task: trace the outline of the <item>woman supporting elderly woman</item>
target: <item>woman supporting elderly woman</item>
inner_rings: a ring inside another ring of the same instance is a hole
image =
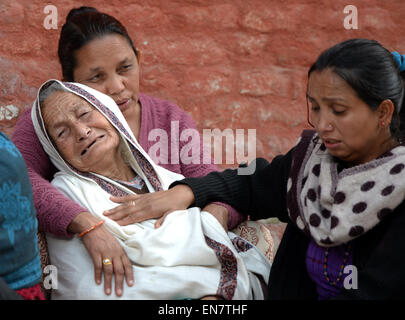
[[[260,279],[268,279],[270,263],[253,245],[231,233],[228,234],[218,220],[209,213],[193,208],[172,213],[160,228],[155,228],[155,219],[124,226],[122,226],[102,213],[118,205],[109,198],[112,197],[166,190],[171,183],[184,177],[156,165],[138,143],[118,107],[112,99],[102,93],[80,84],[62,83],[55,80],[48,81],[41,88],[32,111],[33,124],[44,149],[58,170],[52,182],[64,194],[91,212],[99,221],[104,221],[104,225],[120,243],[131,262],[136,280],[133,286],[126,286],[123,291],[123,299],[179,299],[180,298],[199,299],[210,295],[222,299],[260,299],[264,297]],[[109,297],[95,284],[92,260],[79,237],[68,239],[47,235],[51,262],[58,268],[58,288],[51,296],[57,299],[103,299]],[[104,272],[110,276],[118,264],[109,256],[98,256],[99,263],[103,263]],[[93,226],[97,228],[102,222],[99,222]],[[90,234],[92,229],[85,230]]]
[[[62,28],[59,41],[58,53],[64,80],[82,83],[108,95],[115,101],[124,115],[135,137],[147,153],[155,142],[149,139],[149,133],[156,128],[167,130],[169,142],[171,138],[171,123],[176,122],[179,126],[179,131],[197,127],[190,116],[173,103],[146,95],[139,92],[141,58],[125,28],[118,20],[91,7],[81,7],[70,11]],[[86,230],[96,222],[93,215],[87,212],[86,208],[70,200],[50,184],[56,169],[49,160],[35,134],[30,115],[27,111],[20,118],[16,126],[12,139],[22,154],[26,163],[33,188],[34,202],[38,214],[39,230],[62,237],[69,238]],[[97,282],[101,281],[103,269],[98,260],[98,255],[106,255],[116,258],[116,265],[121,264],[117,271],[126,270],[124,274],[113,272],[116,291],[121,291],[124,278],[131,284],[134,279],[128,258],[118,243],[103,226],[82,238],[89,253],[94,259],[94,266]],[[180,148],[169,153],[168,162],[159,164],[167,169],[189,177],[202,176],[218,168],[212,163],[206,165],[203,161],[203,148],[198,147],[201,152],[194,163],[173,162],[171,157],[180,159],[179,151],[186,142],[180,140]],[[132,202],[124,197],[116,197],[112,199],[120,204],[108,213],[109,217],[122,225],[138,222],[145,218],[137,212],[137,207],[128,205]],[[223,203],[211,203],[202,209],[213,214],[220,219],[222,224],[232,229],[244,218],[230,206]],[[111,292],[111,276],[104,279],[106,291]]]

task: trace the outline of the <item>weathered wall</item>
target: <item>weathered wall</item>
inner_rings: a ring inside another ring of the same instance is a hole
[[[175,102],[185,110],[191,113],[199,128],[240,129],[256,129],[257,156],[271,158],[278,153],[287,151],[294,143],[302,129],[306,127],[306,110],[305,97],[307,69],[321,51],[342,40],[355,37],[373,38],[379,41],[390,50],[405,52],[405,0],[315,1],[311,0],[113,0],[109,1],[88,1],[85,5],[90,5],[115,16],[126,26],[136,45],[142,51],[141,80],[142,92]],[[31,105],[40,84],[49,78],[60,78],[60,70],[56,53],[60,29],[69,10],[84,3],[79,1],[58,1],[28,0],[10,1],[0,0],[0,130],[11,136],[19,114]],[[347,4],[355,5],[358,11],[358,29],[347,30],[344,26],[345,14],[343,10]],[[57,29],[46,30],[43,23],[46,15],[43,10],[50,3],[58,9]]]

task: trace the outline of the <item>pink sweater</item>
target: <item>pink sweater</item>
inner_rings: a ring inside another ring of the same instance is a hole
[[[37,212],[40,230],[59,236],[72,237],[71,233],[67,231],[67,227],[76,215],[87,210],[66,197],[50,183],[56,171],[42,147],[36,135],[31,118],[31,108],[21,115],[16,125],[12,140],[20,151],[26,163],[33,188],[34,201]],[[184,164],[180,161],[173,161],[180,164],[172,164],[170,144],[173,121],[175,126],[178,122],[178,131],[181,135],[182,130],[190,128],[196,130],[195,124],[191,117],[173,103],[141,94],[139,98],[141,105],[141,124],[139,138],[140,144],[148,153],[151,146],[156,145],[156,141],[148,139],[149,132],[153,129],[163,129],[168,135],[169,148],[168,157],[168,163],[158,163],[163,167],[174,172],[179,173],[187,177],[194,177],[203,176],[212,171],[218,170],[214,164],[203,164],[202,153],[202,146],[200,149],[200,164]],[[229,228],[231,229],[244,220],[244,217],[227,204],[221,204],[229,209]],[[178,153],[188,142],[179,141]],[[200,147],[203,141],[200,136]]]

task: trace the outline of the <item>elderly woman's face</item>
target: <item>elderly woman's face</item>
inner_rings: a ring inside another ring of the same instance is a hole
[[[63,158],[75,168],[83,172],[97,172],[109,160],[113,160],[118,153],[117,150],[120,142],[118,133],[108,120],[103,115],[84,99],[72,93],[60,91],[57,91],[49,96],[43,104],[41,111],[44,122],[48,132]]]
[[[74,81],[82,83],[108,95],[116,102],[118,106],[125,116],[127,111],[132,109],[138,103],[139,93],[139,67],[137,58],[132,48],[123,36],[116,34],[111,34],[93,40],[75,52],[75,56],[77,65],[73,72],[74,76]]]
[[[308,98],[310,109],[310,120],[331,155],[343,160],[352,165],[358,165],[373,160],[381,154],[381,130],[379,130],[379,117],[378,112],[371,109],[343,79],[329,69],[321,71],[315,71],[311,73],[308,85]]]

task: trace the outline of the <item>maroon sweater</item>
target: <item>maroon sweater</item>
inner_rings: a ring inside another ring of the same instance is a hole
[[[67,231],[67,227],[78,214],[87,210],[66,197],[50,183],[56,171],[42,147],[36,135],[31,118],[31,108],[21,115],[13,133],[12,140],[20,151],[25,160],[33,189],[34,201],[37,212],[40,230],[59,236],[68,237],[74,235]],[[157,142],[152,136],[147,139],[152,129],[163,129],[167,134],[168,147],[167,162],[157,164],[169,170],[183,175],[187,177],[199,177],[218,170],[215,164],[204,164],[203,157],[202,139],[200,136],[200,164],[182,164],[181,150],[184,145],[189,146],[189,141],[179,141],[175,138],[186,129],[197,129],[195,124],[191,117],[176,105],[166,101],[140,94],[139,100],[141,105],[141,124],[139,136],[139,142],[146,152],[154,145],[153,154],[156,154],[156,146]],[[229,221],[228,226],[230,230],[245,218],[227,204],[220,204],[229,209]],[[172,132],[175,134],[174,138],[178,144],[178,148],[172,149],[170,144]],[[159,158],[166,160],[166,155],[161,152]]]

